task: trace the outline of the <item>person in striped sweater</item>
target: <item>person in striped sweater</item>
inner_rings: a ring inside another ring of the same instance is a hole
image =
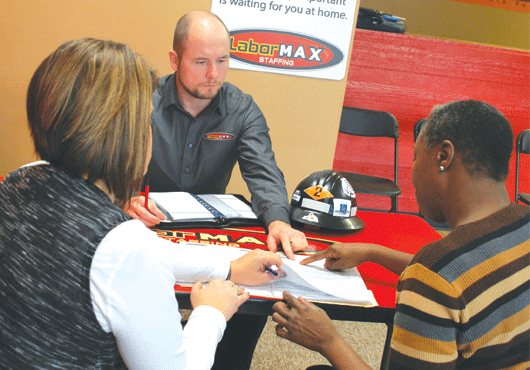
[[[447,222],[452,230],[444,239],[427,244],[414,256],[394,251],[379,245],[361,244],[337,244],[304,260],[303,264],[326,258],[326,268],[333,270],[352,268],[366,261],[375,262],[400,275],[397,291],[393,332],[388,361],[382,368],[397,369],[530,369],[530,225],[529,206],[511,203],[505,185],[513,143],[513,134],[510,124],[498,110],[483,102],[469,100],[452,102],[434,108],[415,145],[412,178],[419,208],[425,216],[437,222]],[[275,303],[273,319],[277,324],[277,335],[319,352],[327,358],[336,369],[365,369],[369,368],[337,332],[325,312],[301,298],[296,299],[286,291],[283,302]]]

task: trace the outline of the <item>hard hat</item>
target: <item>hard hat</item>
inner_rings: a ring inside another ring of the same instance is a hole
[[[293,194],[290,205],[290,219],[299,222],[310,225],[339,230],[355,230],[362,229],[365,225],[363,221],[356,216],[357,208],[355,193],[351,185],[340,173],[330,170],[323,170],[311,174],[304,178],[299,184]]]

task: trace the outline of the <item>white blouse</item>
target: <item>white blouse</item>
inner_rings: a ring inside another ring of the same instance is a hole
[[[174,290],[174,284],[176,280],[184,282],[209,281],[217,278],[226,279],[230,264],[228,259],[206,247],[182,245],[163,240],[137,220],[131,220],[120,225],[107,234],[98,247],[93,259],[90,272],[90,291],[93,305],[97,319],[105,332],[112,332],[116,338],[121,355],[129,369],[210,369],[213,363],[216,348],[226,328],[226,321],[223,314],[213,307],[201,306],[194,309],[183,331]]]

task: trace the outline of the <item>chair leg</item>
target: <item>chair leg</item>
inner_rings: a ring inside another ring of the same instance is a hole
[[[389,212],[393,213],[397,213],[397,196],[393,196],[395,197],[391,197],[391,208]]]

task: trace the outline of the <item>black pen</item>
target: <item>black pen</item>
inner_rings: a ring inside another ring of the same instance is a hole
[[[265,270],[275,276],[278,276],[278,272],[276,271],[275,271],[269,267],[265,267]]]

